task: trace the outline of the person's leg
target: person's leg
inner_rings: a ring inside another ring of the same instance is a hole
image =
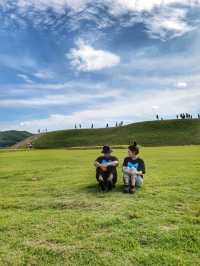
[[[107,182],[107,186],[108,190],[111,190],[113,187],[113,173],[109,173],[107,180],[106,184]]]
[[[102,191],[105,191],[106,184],[105,183],[105,176],[103,172],[104,171],[97,171],[96,176],[96,178],[100,188],[101,188]]]
[[[135,186],[138,188],[142,187],[143,183],[143,178],[141,176],[137,176],[135,182]]]
[[[130,178],[131,180],[130,189],[130,193],[134,193],[135,191],[136,179],[137,175],[133,174],[133,176],[132,174]]]
[[[113,189],[111,188],[115,187],[115,185],[117,181],[117,174],[116,170],[112,168],[108,168],[107,174],[108,176],[107,180],[107,184],[108,190]]]
[[[124,174],[123,178],[124,182],[124,193],[129,193],[130,187],[130,176],[125,174]]]
[[[114,188],[117,182],[117,171],[115,169],[113,172],[113,188]]]

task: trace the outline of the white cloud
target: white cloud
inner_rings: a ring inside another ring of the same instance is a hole
[[[159,106],[155,105],[153,105],[152,108],[154,110],[158,110],[159,108]]]
[[[179,88],[186,88],[187,87],[187,83],[182,81],[180,81],[175,85]]]
[[[27,75],[23,74],[17,74],[17,78],[18,76],[21,80],[22,79],[27,83],[32,84],[33,82]]]
[[[163,40],[172,38],[184,35],[186,33],[195,29],[195,27],[188,24],[186,20],[187,12],[185,9],[175,8],[165,7],[167,8],[162,8],[158,13],[152,14],[154,15],[145,19],[146,21],[145,23],[147,30],[151,37],[155,38],[159,38]]]
[[[79,12],[84,9],[89,1],[90,0],[28,0],[30,1],[24,0],[18,0],[17,3],[18,7],[25,11],[29,8],[31,7],[38,10],[46,10],[49,8],[51,8],[57,12],[62,13],[63,13],[65,8],[69,8],[77,12]]]
[[[144,0],[106,0],[107,3],[110,8],[111,13],[114,15],[118,15],[122,14],[126,12],[145,12],[143,11],[150,12],[157,7],[157,9],[162,8],[160,9],[170,6],[184,6],[191,7],[198,6],[200,5],[200,1],[198,0],[148,0],[150,1]]]
[[[71,65],[76,68],[80,71],[96,71],[112,67],[118,65],[120,62],[120,58],[119,56],[107,51],[101,50],[96,49],[91,46],[90,45],[85,43],[82,39],[77,42],[77,48],[75,48],[71,49],[70,53],[66,55],[68,59],[72,60],[71,61]]]
[[[72,9],[75,13],[85,10],[86,7],[93,7],[106,5],[114,14],[124,13],[122,12],[126,11],[150,11],[156,7],[160,7],[170,5],[178,5],[191,6],[189,7],[195,6],[199,6],[200,2],[199,0],[152,0],[148,1],[144,0],[103,0],[105,1],[99,0],[28,0],[30,1],[24,0],[17,0],[16,2],[18,7],[22,9],[22,10],[26,10],[31,7],[38,10],[45,10],[51,8],[57,12],[63,12],[65,8]],[[11,6],[12,1],[8,0],[1,0],[0,3],[2,6],[9,5],[9,2]]]
[[[110,10],[111,14],[115,15],[120,15],[127,12],[146,11],[151,11],[155,6],[160,5],[164,2],[161,0],[153,0],[149,1],[143,0],[137,1],[139,0],[108,0],[109,3],[110,1]]]
[[[192,30],[197,28],[199,22],[194,17],[189,19],[187,12],[190,9],[200,8],[200,0],[150,0],[152,1],[143,0],[89,0],[16,0],[16,8],[14,8],[14,3],[10,0],[5,1],[1,0],[0,4],[6,11],[10,10],[11,14],[4,18],[4,23],[8,26],[11,21],[15,22],[22,27],[26,20],[26,16],[33,23],[34,27],[51,27],[55,32],[59,32],[59,27],[65,26],[69,30],[77,30],[83,21],[91,21],[96,24],[96,29],[100,29],[108,27],[116,23],[121,25],[123,27],[133,25],[139,22],[144,24],[150,37],[159,37],[163,40],[180,36]],[[49,9],[56,13],[55,19],[49,13]],[[102,8],[104,8],[104,14],[102,14]],[[63,14],[67,14],[67,16],[63,16]]]
[[[188,19],[188,13],[189,9],[196,8],[200,8],[200,1],[192,0],[153,0],[149,1],[143,0],[107,0],[109,4],[108,9],[113,16],[122,18],[123,23],[120,25],[125,26],[130,26],[131,24],[142,23],[146,26],[147,32],[151,38],[159,38],[163,41],[170,38],[173,38],[184,35],[184,34],[197,28],[198,26],[198,22],[195,17]],[[124,18],[123,15],[129,15]]]

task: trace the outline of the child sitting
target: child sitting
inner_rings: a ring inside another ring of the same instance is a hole
[[[143,160],[137,156],[139,153],[139,149],[136,142],[134,142],[134,144],[129,146],[128,149],[128,157],[125,158],[123,164],[123,169],[124,177],[123,175],[124,183],[124,192],[127,193],[134,193],[136,189],[136,187],[141,187],[143,183],[143,179],[145,172],[145,164]]]
[[[103,156],[98,157],[95,161],[96,173],[96,178],[102,191],[107,190],[105,189],[110,190],[114,187],[117,180],[117,172],[116,168],[118,165],[118,160],[115,156],[111,156],[112,151],[110,147],[108,146],[104,146],[102,151],[103,155]]]

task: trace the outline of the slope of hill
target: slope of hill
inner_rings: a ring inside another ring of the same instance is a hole
[[[0,148],[3,148],[11,146],[20,141],[27,138],[28,137],[32,135],[31,133],[24,131],[17,131],[11,130],[13,131],[6,131],[0,132]]]
[[[191,120],[173,120],[153,121],[136,123],[121,127],[115,128],[94,129],[68,130],[56,131],[34,136],[32,139],[35,148],[56,148],[73,147],[94,146],[98,146],[106,144],[115,145],[120,145],[127,144],[135,140],[140,144],[146,146],[156,146],[200,144],[200,120],[196,119]],[[24,147],[28,141],[24,141],[19,145],[14,147],[20,148]]]
[[[12,149],[18,149],[27,147],[27,144],[30,143],[34,143],[34,141],[38,139],[41,135],[42,134],[34,134],[30,136],[11,146]]]

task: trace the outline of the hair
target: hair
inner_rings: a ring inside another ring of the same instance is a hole
[[[137,145],[136,141],[133,142],[135,143],[131,145],[127,148],[132,152],[135,152],[136,155],[139,154],[139,147]]]

